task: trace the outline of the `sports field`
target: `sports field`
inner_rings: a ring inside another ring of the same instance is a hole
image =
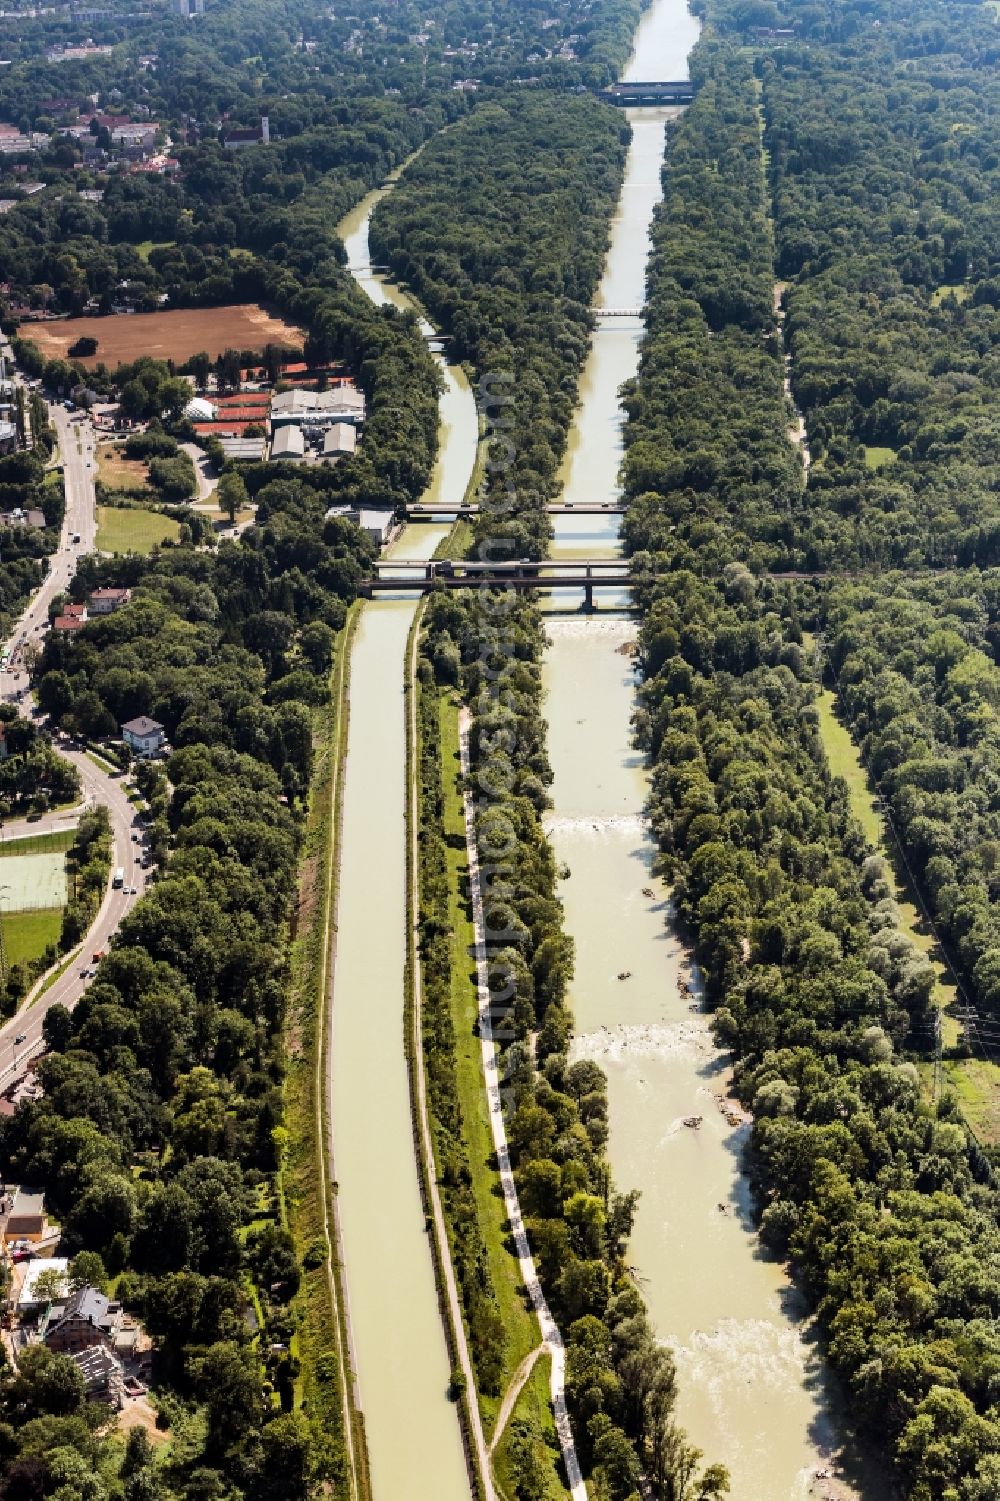
[[[0,858],[0,908],[5,912],[34,911],[39,909],[60,908],[66,904],[67,896],[66,860],[63,853],[24,854]]]
[[[86,366],[102,361],[112,368],[121,363],[129,363],[144,355],[180,363],[203,351],[214,358],[229,349],[262,351],[268,343],[300,348],[305,338],[302,330],[255,304],[240,304],[223,307],[183,309],[141,314],[122,314],[68,319],[32,324],[28,335],[46,358],[62,359],[80,337],[93,337],[99,344],[95,355],[80,361]]]

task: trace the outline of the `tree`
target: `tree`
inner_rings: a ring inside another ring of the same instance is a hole
[[[131,422],[140,421],[148,414],[149,406],[149,394],[143,384],[135,378],[126,382],[120,393],[119,402],[120,413],[125,420]]]
[[[231,523],[235,523],[237,515],[249,505],[249,498],[243,478],[232,470],[223,474],[219,482],[217,492],[219,507],[228,517]]]
[[[104,1263],[100,1255],[92,1251],[81,1251],[70,1261],[69,1272],[69,1284],[71,1289],[76,1290],[90,1285],[103,1292],[107,1284],[107,1274]]]

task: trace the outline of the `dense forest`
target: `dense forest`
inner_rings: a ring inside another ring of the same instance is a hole
[[[620,190],[629,129],[618,112],[591,99],[524,95],[485,106],[428,145],[395,190],[379,206],[372,223],[371,247],[415,293],[450,339],[454,357],[470,361],[483,381],[508,380],[512,401],[504,419],[512,464],[494,463],[481,531],[495,549],[505,545],[508,556],[539,557],[550,532],[543,504],[553,496],[591,326],[590,303],[601,275],[611,215]]]
[[[648,330],[637,381],[627,394],[626,539],[639,567],[644,679],[636,730],[654,765],[650,813],[681,915],[692,932],[719,1038],[735,1055],[737,1091],[754,1113],[752,1169],[761,1194],[761,1237],[790,1261],[826,1323],[828,1355],[847,1382],[862,1430],[891,1454],[904,1493],[916,1501],[985,1501],[1000,1485],[993,1373],[998,1367],[995,1292],[999,1253],[996,1179],[949,1093],[930,1103],[916,1067],[935,1047],[934,970],[901,926],[890,869],[852,816],[847,785],[829,772],[816,703],[818,661],[804,630],[823,631],[840,704],[968,993],[989,1013],[995,1005],[996,931],[992,912],[996,584],[989,573],[931,568],[993,560],[992,322],[996,20],[976,6],[745,7],[718,2],[692,64],[700,95],[670,133],[651,269]],[[812,455],[806,475],[789,439],[782,363],[786,352]],[[814,586],[770,574],[829,571],[857,576]],[[891,563],[921,567],[921,577],[879,574]],[[788,314],[783,329],[775,317],[777,282]],[[765,33],[790,28],[777,47]]]

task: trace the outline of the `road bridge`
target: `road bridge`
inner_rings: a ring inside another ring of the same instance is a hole
[[[368,598],[394,593],[416,592],[425,593],[437,588],[460,590],[475,588],[511,588],[525,592],[558,589],[583,589],[585,610],[594,609],[594,590],[606,589],[619,592],[632,586],[633,578],[628,561],[618,559],[562,559],[535,561],[521,560],[509,563],[488,563],[470,560],[437,560],[406,562],[389,559],[376,562],[374,575],[362,585],[361,593]]]
[[[695,87],[690,80],[673,80],[671,81],[618,82],[599,92],[597,97],[611,104],[626,107],[645,105],[688,104],[694,99]]]

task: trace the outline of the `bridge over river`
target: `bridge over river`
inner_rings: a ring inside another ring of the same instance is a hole
[[[376,572],[362,587],[363,596],[370,598],[393,593],[425,593],[433,589],[508,588],[525,591],[545,591],[557,588],[580,589],[584,590],[584,609],[594,609],[594,591],[598,589],[621,591],[631,586],[635,578],[627,560],[605,559],[565,559],[488,563],[469,560],[443,560],[409,561],[390,559],[375,563]]]
[[[696,89],[690,80],[671,80],[667,81],[618,81],[598,93],[598,97],[608,103],[624,107],[684,104],[692,102]]]
[[[422,503],[407,507],[397,514],[404,515],[407,522],[428,522],[437,523],[459,519],[467,519],[480,515],[483,506],[475,502],[462,503]],[[548,503],[544,508],[547,515],[583,516],[600,515],[620,515],[625,513],[626,506],[619,501],[568,504],[563,502]]]

